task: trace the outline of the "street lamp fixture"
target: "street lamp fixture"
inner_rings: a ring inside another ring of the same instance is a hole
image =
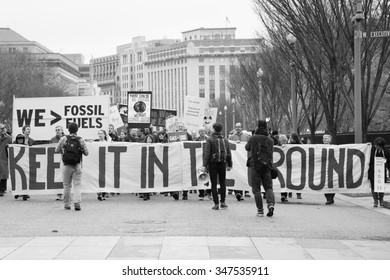
[[[243,110],[242,111],[243,121],[242,119],[243,124],[242,122],[242,128],[244,129],[246,121],[245,117],[246,111],[245,103],[243,101],[242,106]],[[242,99],[240,100],[243,100],[245,92],[245,88],[242,86],[240,90],[241,91]]]
[[[225,105],[223,109],[224,109],[224,113],[225,127],[225,137],[227,137],[227,109],[228,109],[226,105]]]
[[[257,72],[258,83],[259,91],[259,104],[260,120],[262,120],[264,119],[263,108],[263,92],[262,83],[263,71],[260,67]]]
[[[232,103],[232,107],[233,121],[233,128],[235,124],[235,106],[236,102],[235,98],[232,98],[231,103]]]
[[[293,132],[297,133],[298,128],[297,117],[297,104],[296,83],[295,68],[295,64],[292,60],[290,64],[291,70],[290,68],[291,74],[291,88],[290,86],[291,93],[291,97],[292,117],[292,132]],[[297,38],[292,34],[287,34],[286,38],[292,49],[293,51],[297,40]]]

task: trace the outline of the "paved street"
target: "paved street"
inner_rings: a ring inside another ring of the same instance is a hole
[[[134,195],[126,194],[112,197],[105,201],[98,201],[95,194],[83,194],[82,212],[64,211],[62,202],[54,201],[55,196],[32,196],[29,201],[14,200],[9,193],[1,199],[0,242],[0,259],[205,259],[381,259],[390,259],[390,210],[383,208],[373,208],[371,197],[352,197],[338,194],[334,205],[324,206],[325,198],[321,195],[303,194],[303,199],[290,198],[288,203],[280,203],[280,194],[276,194],[277,203],[274,217],[257,217],[253,198],[245,198],[245,201],[237,202],[233,195],[228,195],[227,202],[229,209],[216,211],[210,210],[213,204],[210,200],[198,201],[197,194],[190,194],[188,201],[175,201],[170,197],[155,195],[146,202]]]

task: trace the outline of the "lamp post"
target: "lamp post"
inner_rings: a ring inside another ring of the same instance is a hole
[[[233,121],[233,127],[234,129],[235,121],[235,105],[236,101],[235,98],[232,98],[231,103],[232,103],[232,107]]]
[[[245,117],[246,109],[244,101],[242,104],[243,108],[242,113],[243,119],[242,127],[244,130],[245,126],[246,119]],[[245,92],[245,88],[243,87],[240,89],[242,97],[241,100],[243,100]]]
[[[353,19],[355,31],[354,32],[354,112],[354,119],[355,139],[355,143],[362,143],[362,106],[361,83],[361,47],[362,37],[361,22],[363,18],[362,4],[362,0],[357,0],[353,1],[355,13]]]
[[[225,137],[227,137],[227,109],[228,109],[226,105],[225,105],[223,109],[224,109],[224,113],[225,127]]]
[[[264,120],[263,109],[263,95],[262,80],[261,80],[263,75],[263,71],[260,67],[257,72],[258,83],[259,91],[259,104],[260,120]]]
[[[292,132],[298,133],[297,128],[298,127],[297,122],[297,103],[296,86],[295,65],[295,64],[292,60],[290,64],[291,70],[291,91],[292,121]],[[291,34],[288,34],[286,38],[292,49],[293,51],[297,40],[295,36]]]

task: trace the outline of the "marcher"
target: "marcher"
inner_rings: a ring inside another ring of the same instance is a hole
[[[113,124],[109,124],[109,134],[108,132],[110,139],[111,137],[111,140],[115,142],[120,141],[120,139],[115,129]]]
[[[249,140],[245,146],[245,149],[252,152],[252,156],[250,159],[252,189],[254,195],[257,209],[257,215],[260,217],[264,216],[263,204],[261,192],[261,186],[262,184],[266,194],[266,198],[268,210],[267,216],[271,217],[274,213],[275,198],[272,186],[272,181],[270,169],[267,166],[260,169],[258,169],[255,165],[257,153],[259,146],[261,147],[261,151],[267,164],[273,164],[273,140],[268,136],[267,123],[263,120],[258,120],[258,127],[255,133]]]
[[[25,138],[23,134],[18,134],[15,139],[14,144],[25,145],[26,145],[25,142]],[[29,195],[15,195],[14,198],[17,199],[21,196],[22,196],[23,200],[25,201],[29,199],[30,197]]]
[[[8,154],[7,149],[9,144],[12,143],[12,137],[7,134],[5,125],[0,123],[0,197],[4,196],[4,194],[7,188],[7,181],[9,172],[8,161]]]
[[[25,145],[30,146],[34,145],[34,140],[28,136],[31,134],[31,127],[28,125],[26,125],[22,127],[22,132],[25,138]]]
[[[212,208],[214,211],[219,209],[219,201],[221,207],[226,209],[228,207],[225,202],[226,196],[226,171],[230,171],[232,167],[232,157],[230,148],[228,140],[224,137],[223,137],[221,132],[223,127],[221,123],[214,123],[212,127],[213,127],[214,131],[211,135],[206,141],[203,156],[203,167],[206,172],[209,172],[210,176],[211,186],[214,205]],[[217,179],[219,179],[220,187],[220,196],[221,194],[220,202],[219,200],[217,188]]]
[[[380,206],[384,207],[384,192],[376,192],[374,191],[375,181],[375,157],[381,157],[385,159],[386,161],[385,165],[385,169],[389,168],[390,162],[390,151],[389,151],[385,149],[386,141],[381,137],[377,137],[373,142],[373,146],[371,150],[370,161],[368,173],[368,177],[370,181],[371,185],[371,190],[374,201],[374,207],[378,207],[378,201]]]
[[[180,132],[186,132],[187,136],[187,141],[193,141],[192,136],[188,133],[186,128],[185,127],[183,123],[179,123],[177,131]],[[175,199],[173,200],[179,200],[179,192],[177,191],[173,192],[171,192],[171,196]],[[182,199],[184,200],[188,200],[188,190],[184,190],[182,193]]]
[[[334,204],[334,201],[335,193],[326,193],[324,194],[325,196],[327,201],[326,201],[325,205],[329,205]],[[332,142],[332,137],[328,131],[325,131],[324,135],[323,136],[323,144],[325,144],[330,145]]]
[[[145,143],[151,144],[155,142],[155,139],[153,135],[154,134],[150,134],[150,133],[145,136]],[[143,193],[138,195],[141,197],[139,198],[143,198],[144,201],[150,200],[150,193]]]
[[[208,137],[206,133],[206,129],[204,127],[200,127],[198,130],[198,132],[199,136],[194,140],[196,141],[206,141]],[[212,199],[211,193],[211,189],[199,189],[199,200],[203,200],[205,196],[206,193],[208,197],[210,198],[208,199]],[[209,186],[209,182],[203,184],[208,187]]]
[[[289,140],[289,144],[302,144],[302,142],[297,133],[292,133]],[[281,193],[282,197],[282,202],[287,202],[287,193]],[[297,197],[297,199],[302,199],[302,197],[301,193],[296,193]],[[290,192],[289,191],[288,195],[291,199],[292,196],[292,193]]]
[[[65,135],[63,131],[63,127],[61,126],[56,126],[55,129],[55,136],[51,138],[50,143],[58,143],[63,136]],[[56,201],[61,201],[62,199],[62,194],[57,194]]]
[[[229,136],[229,140],[237,142],[237,143],[246,142],[249,140],[250,136],[245,133],[243,133],[243,129],[241,123],[239,122],[235,124],[235,130],[233,134]],[[234,191],[237,201],[245,200],[243,198],[243,191],[241,190],[234,190]],[[245,195],[246,197],[250,197],[248,190],[247,192],[246,190]],[[233,190],[229,190],[229,194],[231,194]]]
[[[77,136],[78,126],[76,123],[73,122],[69,124],[68,128],[70,135],[62,137],[56,147],[56,152],[61,152],[63,156],[62,157],[63,163],[62,170],[64,190],[64,207],[67,211],[71,209],[71,192],[72,184],[74,190],[73,201],[76,212],[81,210],[81,188],[82,166],[82,153],[86,156],[89,154],[88,149],[84,140],[82,137]]]
[[[108,142],[108,136],[105,130],[101,129],[98,132],[98,139],[94,141],[97,142]],[[98,193],[97,194],[97,199],[100,201],[107,200],[105,199],[109,198],[109,194],[106,192],[100,192]]]

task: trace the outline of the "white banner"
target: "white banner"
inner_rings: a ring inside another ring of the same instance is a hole
[[[66,133],[66,129],[71,122],[75,122],[79,125],[79,130],[78,134],[82,135],[87,139],[97,139],[98,129],[104,129],[108,132],[109,112],[109,96],[73,96],[71,97],[58,97],[36,98],[14,98],[12,130],[14,138],[18,134],[22,133],[23,126],[30,125],[31,129],[30,137],[35,140],[50,140],[55,134],[55,127],[59,125],[63,127]]]
[[[177,191],[182,190],[205,189],[203,184],[198,185],[197,170],[202,167],[202,160],[203,142],[189,141],[163,144],[123,143],[103,143],[97,142],[87,143],[90,155],[83,158],[83,171],[82,188],[84,193],[105,192],[128,193]],[[355,193],[370,192],[370,184],[367,177],[371,148],[371,144],[355,144],[351,145],[287,145],[283,147],[275,147],[274,154],[274,165],[279,169],[279,178],[273,181],[274,192],[284,192],[289,191],[327,193],[332,192]],[[53,194],[58,193],[58,189],[62,189],[61,166],[61,155],[54,153],[55,144],[28,147],[19,145],[10,145],[9,150],[10,176],[13,194]],[[233,168],[227,175],[227,186],[234,189],[249,190],[248,170],[246,166],[247,154],[244,148],[246,143],[229,142],[232,150]]]

